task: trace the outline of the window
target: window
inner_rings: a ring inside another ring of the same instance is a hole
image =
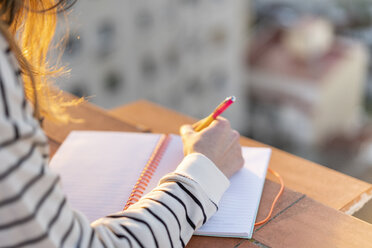
[[[114,41],[115,37],[115,28],[112,22],[108,21],[104,21],[99,26],[97,31],[98,45],[98,53],[99,57],[105,57],[110,54],[113,50]]]
[[[112,71],[111,71],[106,74],[106,75],[103,82],[103,87],[105,91],[111,93],[111,94],[118,93],[118,91],[122,88],[124,83],[123,76],[116,72]]]

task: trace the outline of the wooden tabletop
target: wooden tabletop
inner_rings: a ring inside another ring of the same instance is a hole
[[[284,180],[286,187],[298,192],[305,194],[311,198],[332,208],[351,214],[355,212],[360,207],[369,199],[372,197],[372,185],[363,181],[354,178],[317,164],[272,147],[273,151],[269,166],[280,173]],[[197,120],[171,110],[147,101],[141,100],[123,106],[110,111],[111,114],[127,123],[131,124],[135,126],[146,127],[153,132],[166,133],[178,133],[179,128],[182,124],[189,123],[193,123]],[[248,138],[242,137],[241,144],[245,146],[264,147],[268,146]],[[268,178],[275,180],[269,173]]]
[[[284,247],[369,247],[372,242],[372,225],[345,214],[339,210],[345,211],[355,204],[363,194],[371,195],[371,185],[356,179],[344,175],[276,149],[273,150],[270,166],[278,171],[284,178],[287,187],[274,210],[273,215],[269,222],[261,226],[255,228],[252,240],[233,238],[202,237],[194,236],[187,247]],[[75,115],[81,117],[85,122],[75,124],[59,125],[45,121],[44,129],[49,138],[52,152],[56,150],[71,130],[102,130],[125,131],[147,131],[173,133],[177,133],[180,125],[184,123],[193,123],[194,119],[145,101],[139,101],[113,110],[112,115],[97,107],[86,103],[70,111]],[[275,194],[279,190],[279,185],[269,180],[266,180],[257,217],[258,221],[266,215]],[[250,139],[242,138],[242,144],[252,146],[266,146]]]

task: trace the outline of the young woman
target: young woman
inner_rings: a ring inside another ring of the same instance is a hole
[[[84,215],[71,209],[61,189],[59,176],[50,171],[48,167],[48,142],[39,124],[42,117],[62,122],[67,121],[69,117],[63,111],[65,106],[73,104],[51,94],[48,88],[48,81],[51,75],[60,72],[48,65],[46,58],[48,47],[54,32],[57,12],[62,11],[67,7],[66,1],[43,0],[0,0],[0,145],[0,247],[152,247],[184,247],[196,229],[202,225],[217,209],[218,202],[229,184],[228,178],[242,167],[243,161],[238,140],[239,134],[231,128],[227,120],[220,118],[200,132],[195,132],[189,124],[182,127],[181,132],[184,144],[185,158],[174,172],[162,178],[160,185],[138,202],[125,211],[118,212],[89,223]]]

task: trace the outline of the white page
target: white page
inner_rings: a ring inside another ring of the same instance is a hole
[[[64,190],[72,207],[82,212],[92,221],[112,213],[122,210],[138,178],[154,149],[161,135],[157,134],[114,132],[74,131],[66,139],[53,158],[50,164],[52,169],[61,175]],[[221,200],[218,212],[202,227],[195,233],[201,235],[234,236],[251,237],[264,182],[271,151],[267,148],[251,148],[243,147],[243,156],[245,160],[245,167],[231,178],[231,185]],[[149,191],[156,186],[160,178],[169,172],[173,171],[183,159],[182,144],[181,138],[176,135],[171,135],[171,140],[154,176],[145,193]]]
[[[70,133],[51,161],[50,166],[52,170],[60,174],[63,188],[72,207],[84,213],[88,218],[91,221],[122,210],[142,170],[145,166],[157,143],[160,137],[158,134],[112,132],[78,131]]]
[[[148,186],[144,194],[148,193],[150,191],[157,186],[160,179],[166,174],[174,171],[184,158],[183,151],[183,145],[181,137],[177,135],[170,135],[171,137],[170,143],[169,143],[165,153],[164,154],[153,176],[151,181]]]
[[[247,238],[251,238],[260,201],[267,170],[271,152],[271,149],[267,148],[253,148],[243,147],[243,156],[245,161],[245,165],[241,170],[231,177],[230,182],[230,186],[220,201],[218,212],[209,219],[202,227],[197,230],[195,234],[202,235],[232,236],[234,237],[239,236]]]

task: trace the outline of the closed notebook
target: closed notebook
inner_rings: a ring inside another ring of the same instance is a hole
[[[66,139],[54,156],[50,164],[51,169],[61,175],[63,189],[69,200],[71,206],[83,213],[92,221],[105,216],[122,210],[128,200],[133,197],[134,190],[149,160],[159,148],[159,142],[164,136],[160,134],[87,131],[73,131]],[[221,236],[251,238],[264,183],[271,152],[270,148],[259,148],[243,147],[243,156],[245,160],[245,165],[240,171],[230,178],[230,186],[221,199],[217,213],[210,218],[204,225],[195,232],[196,235]],[[161,177],[170,172],[174,171],[183,158],[183,148],[181,138],[176,135],[169,135],[168,142],[162,149],[160,156],[157,160],[150,177],[146,181],[145,194],[155,187]],[[136,194],[135,198],[141,197]]]

